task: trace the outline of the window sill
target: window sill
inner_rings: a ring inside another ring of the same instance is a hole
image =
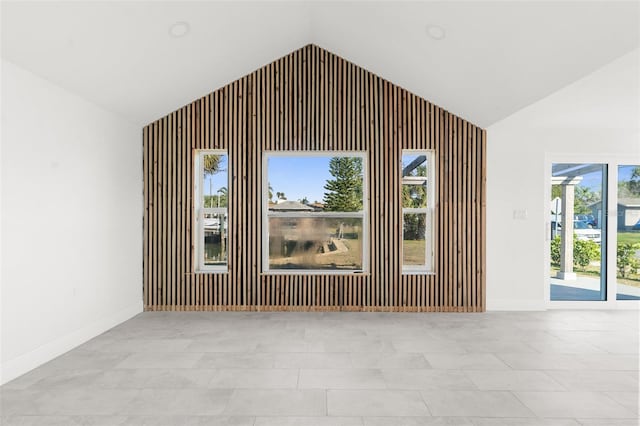
[[[437,274],[433,271],[429,270],[404,270],[403,272],[402,270],[402,275],[435,275]]]
[[[208,269],[206,270],[199,270],[192,272],[195,274],[228,274],[230,270],[226,269]]]
[[[262,276],[329,276],[370,276],[370,272],[356,271],[351,272],[337,271],[309,270],[270,270],[259,273]]]

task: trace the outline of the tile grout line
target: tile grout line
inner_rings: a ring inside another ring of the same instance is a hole
[[[433,415],[432,411],[429,407],[425,398],[421,390],[417,390],[423,403],[425,406],[429,414],[429,416],[433,417]]]
[[[325,389],[325,416],[328,417],[329,417],[328,410],[328,389]]]
[[[528,406],[525,402],[520,399],[516,393],[516,391],[507,391],[512,394],[515,399],[532,414],[534,418],[541,418],[534,412],[532,408]]]

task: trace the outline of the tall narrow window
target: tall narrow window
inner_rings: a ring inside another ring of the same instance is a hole
[[[402,201],[403,223],[403,242],[402,247],[404,272],[428,272],[433,270],[433,240],[434,232],[433,217],[434,204],[433,151],[414,151],[404,150],[402,158]]]
[[[366,248],[366,219],[367,191],[364,154],[338,152],[298,153],[269,153],[265,154],[264,207],[264,229],[263,247],[265,271],[285,273],[289,272],[302,273],[331,273],[360,272],[366,270],[364,253]]]
[[[195,192],[196,196],[195,211],[195,226],[197,236],[195,246],[197,257],[197,270],[202,271],[227,271],[228,238],[228,158],[226,153],[222,151],[200,151],[196,158],[195,178],[196,185]]]

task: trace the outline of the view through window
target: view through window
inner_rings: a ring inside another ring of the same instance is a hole
[[[428,271],[432,269],[433,223],[432,224],[434,200],[432,193],[433,186],[432,155],[430,151],[403,151],[402,162],[402,199],[403,221],[403,268],[404,272],[417,271]]]
[[[267,153],[265,157],[267,178],[264,189],[266,225],[263,229],[267,232],[266,244],[264,248],[266,269],[273,271],[300,270],[308,272],[319,271],[363,271],[366,267],[364,263],[366,194],[367,187],[364,155],[359,153],[323,152],[318,154],[302,153]]]
[[[219,151],[201,151],[197,158],[198,187],[197,192],[197,219],[198,239],[196,244],[198,255],[198,269],[203,271],[212,270],[226,270],[228,246],[228,159],[226,153]]]
[[[616,271],[617,286],[616,295],[617,300],[640,300],[640,165],[619,165],[618,170],[618,177],[617,188],[618,192],[617,205],[617,226]]]
[[[606,300],[606,212],[606,190],[607,168],[606,164],[576,163],[556,163],[552,165],[551,198],[549,206],[550,224],[551,285],[550,294],[551,300],[579,301],[590,300],[601,301]]]

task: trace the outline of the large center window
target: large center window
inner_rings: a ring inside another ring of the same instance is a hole
[[[312,153],[292,152],[267,152],[265,156],[264,204],[263,208],[265,224],[263,228],[265,235],[263,248],[265,271],[276,273],[345,273],[365,271],[366,223],[367,190],[365,153],[327,152]]]

